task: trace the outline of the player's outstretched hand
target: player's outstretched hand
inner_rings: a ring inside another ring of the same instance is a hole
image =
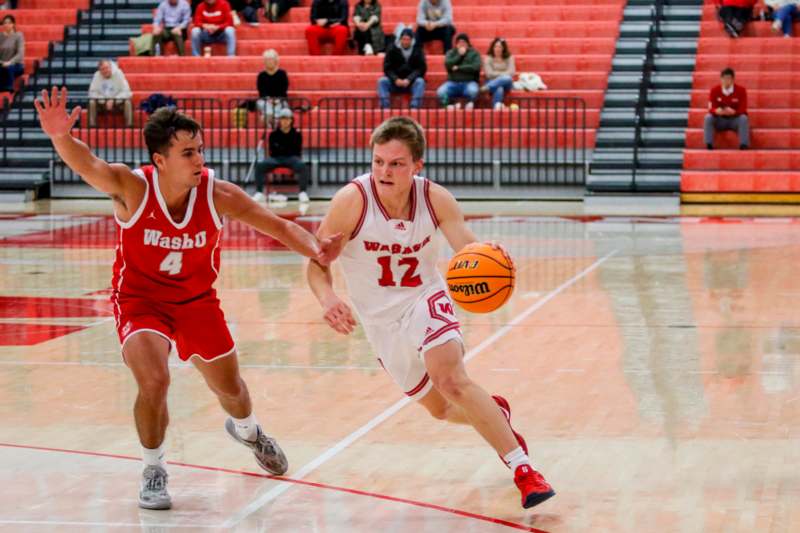
[[[493,248],[493,249],[501,251],[511,265],[512,267],[512,271],[516,276],[516,266],[513,260],[507,250],[502,244],[497,241],[488,241],[484,244],[487,244]]]
[[[316,258],[317,262],[323,266],[327,266],[337,258],[342,249],[341,242],[343,237],[343,233],[338,233],[319,240],[319,245],[320,249]]]
[[[34,106],[38,113],[42,129],[49,137],[54,138],[61,137],[69,134],[72,128],[80,116],[81,110],[80,106],[75,107],[70,114],[67,113],[67,99],[68,93],[66,87],[62,87],[61,90],[54,86],[50,94],[45,90],[41,90],[41,98],[34,99]]]
[[[335,296],[323,304],[325,320],[331,328],[338,332],[346,335],[352,332],[356,324],[352,312],[347,304]]]

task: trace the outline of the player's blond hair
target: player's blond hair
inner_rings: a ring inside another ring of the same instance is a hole
[[[414,161],[418,161],[422,159],[426,148],[426,141],[424,132],[419,123],[409,117],[401,116],[388,118],[374,130],[370,139],[370,148],[374,148],[375,145],[381,145],[393,140],[397,140],[405,144],[409,149]]]

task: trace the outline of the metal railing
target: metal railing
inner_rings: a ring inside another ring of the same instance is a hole
[[[425,158],[426,174],[440,182],[452,185],[477,185],[497,188],[512,185],[581,185],[585,184],[587,149],[586,106],[581,98],[533,97],[508,98],[509,109],[499,111],[487,108],[463,109],[443,109],[434,101],[425,101],[420,109],[401,107],[382,109],[377,98],[323,98],[314,106],[304,98],[291,98],[266,117],[259,111],[255,100],[175,98],[176,107],[197,119],[203,125],[207,164],[216,167],[219,175],[240,185],[250,181],[253,161],[264,156],[269,134],[276,122],[274,115],[280,107],[287,106],[294,110],[294,124],[303,134],[303,158],[309,166],[312,186],[341,185],[369,169],[371,158],[369,139],[372,130],[387,118],[399,115],[411,116],[425,128],[428,144]],[[134,125],[126,126],[121,114],[100,116],[96,127],[89,127],[85,112],[72,134],[88,143],[100,158],[136,166],[149,160],[141,133],[146,114],[134,111]],[[55,183],[67,183],[80,181],[53,153]],[[71,99],[71,104],[87,108],[87,100]]]
[[[663,17],[664,0],[657,0],[651,8],[651,18],[648,39],[646,47],[642,73],[635,112],[635,129],[633,153],[633,162],[631,186],[633,191],[638,190],[637,180],[637,174],[640,166],[639,153],[642,142],[642,130],[645,126],[647,108],[649,101],[649,92],[652,85],[652,76],[655,69],[655,56],[661,32],[661,21]]]

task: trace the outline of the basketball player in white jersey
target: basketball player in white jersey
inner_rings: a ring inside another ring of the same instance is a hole
[[[467,376],[463,361],[464,344],[445,283],[436,265],[439,254],[437,233],[439,229],[455,251],[478,240],[466,224],[456,200],[446,189],[417,175],[422,170],[425,139],[422,128],[410,118],[396,117],[383,122],[371,135],[372,172],[357,178],[337,192],[319,229],[318,238],[342,234],[340,259],[351,301],[381,364],[406,394],[426,408],[433,417],[455,423],[472,425],[495,450],[514,473],[514,480],[521,493],[523,507],[530,508],[556,494],[542,476],[531,467],[524,439],[511,428],[509,403],[500,396],[491,396]],[[330,268],[312,260],[308,268],[308,282],[323,308],[326,322],[337,332],[350,334],[356,322],[349,308],[333,291]]]

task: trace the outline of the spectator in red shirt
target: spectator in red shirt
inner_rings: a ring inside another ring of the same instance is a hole
[[[196,7],[193,22],[194,27],[191,32],[192,56],[201,56],[201,46],[222,41],[227,44],[227,56],[234,56],[236,48],[236,37],[231,8],[227,0],[205,0]]]
[[[346,51],[349,36],[348,21],[348,0],[314,0],[311,7],[311,25],[307,27],[305,32],[310,55],[321,55],[321,42],[326,41],[334,41],[334,55],[343,55]]]
[[[752,18],[752,10],[757,0],[717,0],[719,18],[723,24],[725,31],[733,38],[738,38],[743,31],[746,25]]]
[[[747,92],[745,88],[734,83],[735,73],[731,68],[726,68],[721,73],[721,85],[711,88],[708,105],[709,113],[705,118],[704,127],[704,140],[708,149],[712,150],[715,131],[730,130],[737,131],[741,150],[747,149],[750,143],[749,134],[749,122],[747,114]]]

